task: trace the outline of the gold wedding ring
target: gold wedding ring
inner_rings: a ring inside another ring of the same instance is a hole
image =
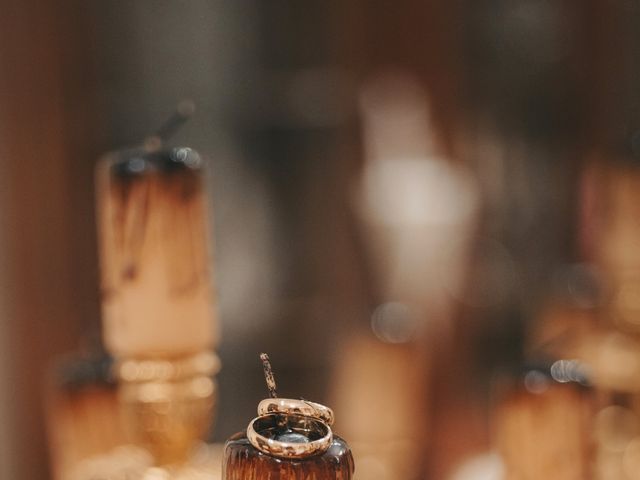
[[[298,415],[312,417],[321,420],[329,426],[333,425],[334,421],[334,415],[331,409],[323,405],[313,402],[303,400],[280,398],[269,398],[261,401],[258,406],[258,415],[262,416],[273,413],[280,413],[292,415]]]
[[[302,458],[325,452],[330,446],[333,440],[333,434],[329,425],[320,419],[296,414],[268,413],[252,420],[247,429],[247,438],[254,447],[266,454],[284,458]],[[309,442],[293,442],[281,441],[277,439],[277,433],[284,430],[296,434],[300,434],[307,438]]]

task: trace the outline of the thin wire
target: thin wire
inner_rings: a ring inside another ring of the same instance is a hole
[[[156,132],[145,139],[143,144],[146,150],[151,152],[159,150],[163,145],[168,140],[188,121],[195,111],[195,105],[193,101],[185,99],[178,103],[174,112],[160,127]]]
[[[276,388],[276,384],[271,365],[268,355],[265,353],[260,353],[260,359],[262,363],[266,382],[270,397],[273,398],[277,398]]]

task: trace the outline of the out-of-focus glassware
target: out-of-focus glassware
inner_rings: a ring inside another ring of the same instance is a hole
[[[430,117],[428,98],[419,80],[409,72],[385,71],[370,78],[362,87],[359,101],[364,155],[362,171],[352,191],[353,205],[357,227],[371,275],[368,279],[373,291],[370,319],[353,338],[345,342],[339,356],[337,376],[334,385],[334,402],[340,414],[341,429],[349,439],[358,461],[358,474],[366,478],[388,479],[411,478],[419,474],[429,431],[429,392],[431,342],[447,336],[455,297],[462,285],[470,241],[478,211],[478,199],[473,179],[466,168],[440,153]]]
[[[112,153],[101,161],[97,170],[98,232],[101,272],[101,286],[104,336],[107,349],[114,355],[125,422],[135,441],[150,451],[157,465],[184,464],[210,427],[216,395],[216,385],[212,376],[219,369],[219,362],[213,350],[217,335],[213,301],[206,194],[203,180],[204,164],[198,153],[188,147],[159,150],[147,148]]]
[[[498,399],[493,418],[494,445],[500,455],[505,479],[532,480],[543,478],[553,480],[583,480],[591,478],[592,460],[592,447],[591,426],[594,404],[594,392],[588,383],[586,366],[575,360],[559,360],[551,364],[525,368],[501,383],[497,391]]]
[[[593,382],[597,390],[597,413],[594,417],[593,436],[595,441],[594,478],[598,480],[629,480],[637,478],[637,467],[639,463],[638,446],[640,439],[640,327],[640,311],[637,307],[636,297],[640,298],[640,255],[637,246],[640,242],[640,226],[638,219],[640,200],[640,169],[629,156],[609,155],[594,160],[585,173],[589,194],[585,199],[585,241],[600,273],[602,284],[601,300],[597,313],[597,322],[591,332],[584,339],[579,353],[590,365]]]

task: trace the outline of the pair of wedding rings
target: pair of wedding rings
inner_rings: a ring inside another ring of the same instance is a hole
[[[283,458],[303,458],[325,452],[330,446],[333,440],[333,434],[331,429],[334,419],[333,411],[324,405],[303,400],[276,398],[262,400],[258,406],[258,416],[251,421],[247,429],[247,437],[252,445],[265,454]],[[307,440],[299,442],[285,441],[279,440],[276,433],[283,431],[291,432]]]

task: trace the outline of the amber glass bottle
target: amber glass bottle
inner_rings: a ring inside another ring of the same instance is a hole
[[[350,449],[344,440],[335,435],[329,448],[323,453],[307,457],[293,459],[281,458],[264,453],[252,445],[245,432],[240,432],[231,437],[225,445],[223,469],[223,480],[257,480],[261,479],[280,480],[351,480],[354,469],[354,462]]]
[[[304,400],[278,398],[275,391],[275,382],[267,356],[263,353],[262,358],[271,398],[261,401],[258,407],[258,416],[249,423],[246,432],[240,432],[230,438],[225,444],[222,476],[224,480],[351,480],[355,469],[352,453],[346,442],[332,433],[333,413],[328,407]]]

